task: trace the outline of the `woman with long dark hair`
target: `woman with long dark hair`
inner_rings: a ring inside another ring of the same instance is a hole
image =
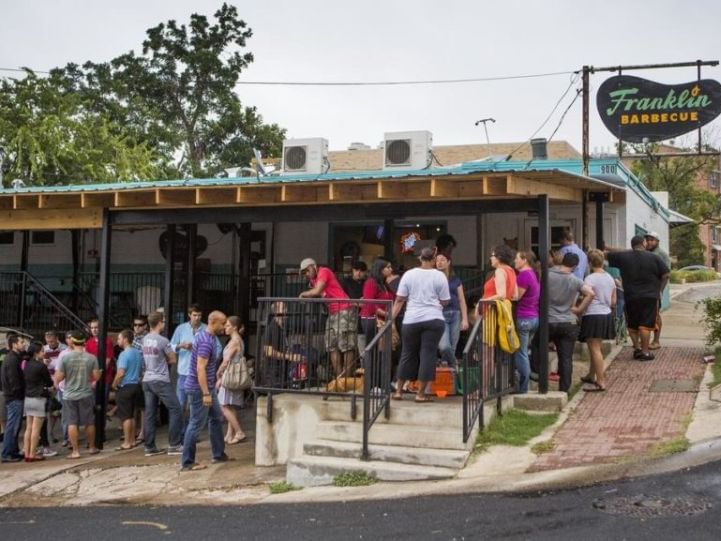
[[[539,326],[539,315],[540,285],[536,270],[536,256],[531,250],[522,250],[517,252],[515,260],[515,267],[518,272],[517,281],[517,293],[516,326],[520,343],[520,347],[513,355],[514,366],[519,375],[517,392],[523,394],[528,392],[530,374],[531,370],[528,349]]]
[[[380,258],[373,263],[371,268],[370,275],[363,284],[363,292],[362,299],[367,301],[380,300],[393,300],[394,296],[386,282],[387,278],[391,274],[392,270],[391,263],[384,259]],[[366,344],[370,344],[377,331],[378,321],[385,321],[389,314],[386,312],[384,304],[368,302],[362,305],[360,309],[360,314],[361,322],[366,341]]]
[[[29,358],[24,369],[25,385],[25,394],[24,411],[26,418],[26,429],[24,435],[24,462],[31,462],[45,460],[45,456],[37,454],[37,450],[40,433],[46,414],[46,403],[49,396],[49,390],[54,386],[47,367],[44,362],[44,355],[43,344],[39,342],[32,342],[28,349]]]
[[[449,281],[450,302],[442,309],[445,321],[445,329],[439,345],[441,360],[453,369],[457,363],[455,354],[461,331],[467,330],[469,326],[467,308],[463,286],[460,279],[452,270],[450,257],[439,252],[436,257],[436,268],[444,274]]]

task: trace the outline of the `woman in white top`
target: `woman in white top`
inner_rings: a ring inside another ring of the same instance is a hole
[[[233,391],[222,386],[222,376],[231,363],[238,363],[244,355],[244,344],[241,335],[245,329],[238,316],[229,316],[225,325],[225,334],[231,338],[223,350],[223,361],[218,369],[217,378],[218,398],[223,414],[227,421],[227,429],[225,440],[226,444],[238,444],[247,438],[240,425],[238,410],[243,404],[244,391]]]
[[[438,358],[439,343],[445,329],[445,320],[442,309],[450,302],[449,282],[443,273],[435,269],[435,251],[428,247],[421,250],[420,258],[421,266],[406,272],[400,280],[393,309],[393,319],[397,317],[403,306],[407,302],[402,329],[402,350],[398,373],[398,378],[396,391],[392,398],[401,401],[404,382],[411,380],[418,380],[418,390],[415,398],[416,402],[432,402],[426,391],[427,384],[435,379],[435,369]]]
[[[600,250],[592,250],[588,255],[589,266],[591,267],[591,273],[585,278],[584,283],[593,288],[595,295],[582,317],[579,337],[579,341],[586,342],[591,360],[589,374],[580,379],[586,384],[583,390],[588,392],[599,391],[605,391],[604,359],[601,348],[602,340],[610,340],[615,338],[614,308],[616,304],[616,285],[614,279],[603,269],[604,255]]]

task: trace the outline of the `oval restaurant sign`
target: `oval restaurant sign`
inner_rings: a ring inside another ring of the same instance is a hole
[[[710,122],[721,113],[721,83],[708,79],[675,85],[665,85],[637,77],[621,75],[607,79],[600,87],[597,94],[597,107],[605,126],[618,138],[625,141],[638,143],[659,141],[675,137],[694,130]]]

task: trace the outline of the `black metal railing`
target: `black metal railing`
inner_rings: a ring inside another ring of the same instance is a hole
[[[272,398],[275,393],[299,393],[327,398],[334,397],[350,398],[350,418],[357,418],[357,400],[363,398],[364,452],[367,457],[367,432],[384,409],[388,415],[391,373],[391,327],[389,323],[380,328],[374,337],[361,353],[356,342],[359,329],[359,313],[364,305],[372,304],[388,313],[391,309],[391,301],[374,301],[345,299],[299,298],[295,297],[273,298],[258,298],[257,342],[254,391],[268,396],[268,418],[272,423]]]
[[[40,338],[45,331],[52,330],[62,333],[75,329],[85,329],[85,323],[79,317],[51,292],[36,278],[28,272],[17,271],[0,273],[0,325],[17,328],[23,331]]]
[[[370,460],[369,445],[369,431],[382,412],[387,420],[390,415],[392,348],[393,323],[389,318],[365,348],[362,355],[364,374],[363,409],[363,427],[362,450],[361,456],[363,460]],[[390,310],[390,304],[386,307]]]
[[[462,413],[463,417],[463,441],[467,442],[477,421],[484,425],[483,405],[486,400],[497,399],[498,412],[501,413],[502,397],[514,389],[514,373],[511,354],[503,351],[498,344],[498,320],[495,301],[483,301],[479,302],[479,315],[469,335],[463,354],[461,372],[459,376],[463,403]]]

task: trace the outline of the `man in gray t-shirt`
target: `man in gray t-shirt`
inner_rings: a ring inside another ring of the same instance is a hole
[[[578,265],[579,259],[575,253],[566,253],[563,258],[562,264],[549,270],[548,279],[549,311],[549,340],[555,344],[558,358],[559,390],[566,392],[570,389],[572,378],[572,363],[573,353],[578,334],[578,329],[576,314],[584,311],[593,298],[594,294],[593,289],[573,274],[574,268]],[[579,294],[583,294],[583,300],[579,305],[575,306]]]
[[[165,327],[163,314],[156,312],[148,316],[150,331],[142,340],[142,350],[145,367],[142,384],[145,399],[144,422],[144,434],[145,456],[152,456],[163,453],[156,445],[155,439],[156,425],[155,419],[159,401],[165,405],[169,413],[169,442],[167,454],[172,455],[179,455],[182,450],[182,411],[174,389],[170,382],[169,364],[176,364],[176,354],[168,339],[161,335]]]

